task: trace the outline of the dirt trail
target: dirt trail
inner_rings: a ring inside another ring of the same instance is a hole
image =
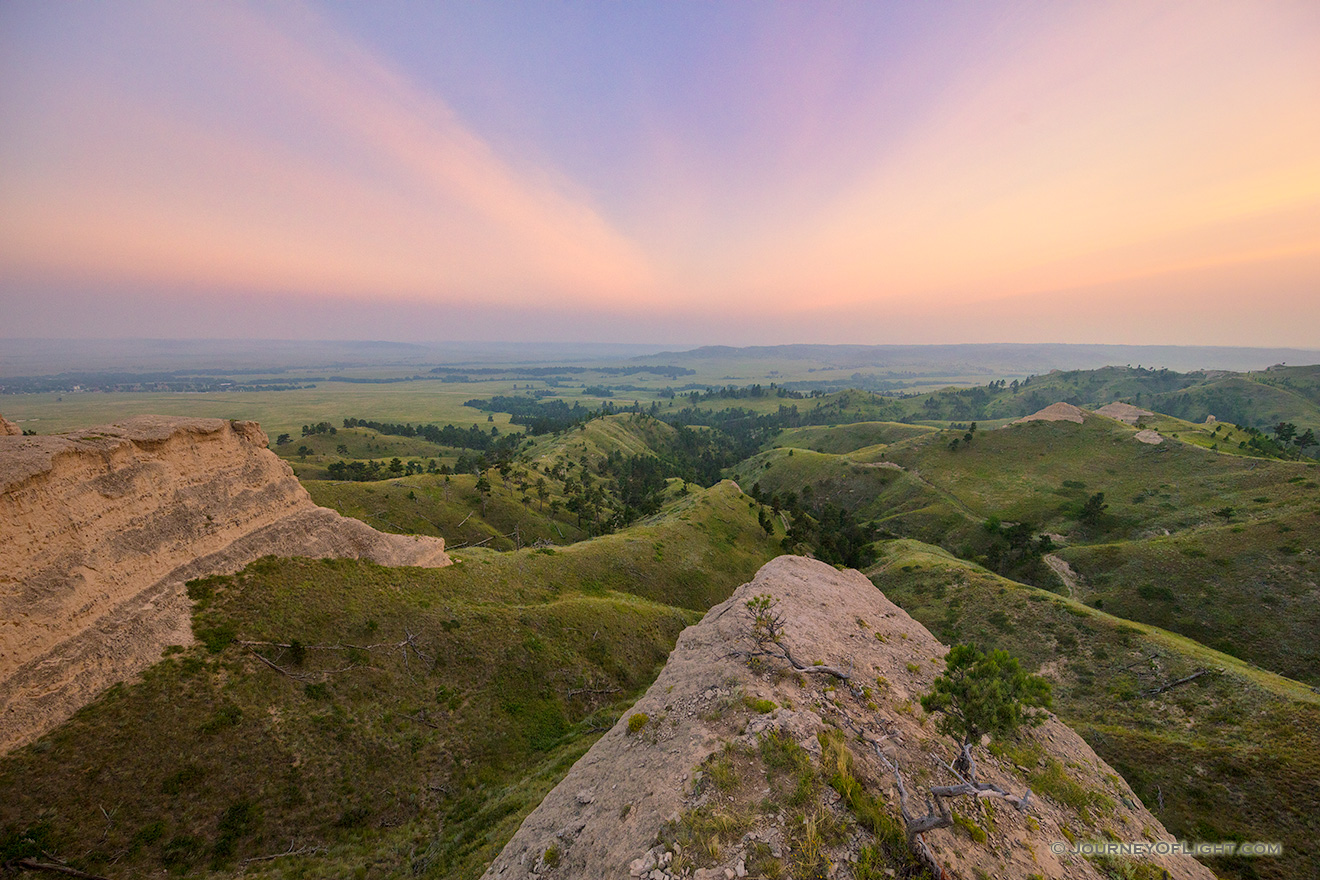
[[[1078,600],[1077,589],[1082,578],[1071,567],[1067,561],[1053,554],[1043,555],[1043,560],[1047,565],[1063,582],[1068,590],[1069,598]]]

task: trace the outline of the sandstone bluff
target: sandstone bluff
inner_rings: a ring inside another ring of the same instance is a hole
[[[144,416],[107,426],[56,436],[21,436],[21,431],[0,433],[0,704],[0,752],[25,743],[52,728],[113,683],[127,679],[158,660],[166,645],[191,643],[190,606],[184,587],[186,580],[218,573],[232,573],[264,555],[367,558],[387,565],[437,567],[449,564],[442,539],[384,534],[315,504],[287,465],[268,449],[268,438],[255,422]]]
[[[913,813],[925,815],[930,791],[957,782],[950,767],[957,749],[916,703],[941,669],[948,649],[861,575],[801,557],[784,556],[765,565],[753,580],[682,633],[661,675],[640,700],[578,762],[525,821],[484,875],[484,880],[623,878],[718,880],[764,875],[766,859],[779,861],[784,876],[852,876],[875,839],[861,822],[851,823],[846,800],[829,784],[810,800],[797,799],[771,768],[770,757],[792,742],[825,780],[845,769],[901,828],[896,767],[905,777]],[[1104,878],[1103,863],[1068,851],[1069,839],[1171,844],[1172,837],[1122,780],[1073,730],[1053,717],[1029,732],[1017,752],[975,749],[978,779],[1019,797],[1044,778],[1057,780],[1028,796],[1024,810],[999,797],[962,796],[949,802],[959,824],[925,832],[924,843],[939,872],[948,878]],[[795,657],[834,667],[849,678],[802,673],[782,663],[749,664],[738,648],[748,644],[749,598],[772,595],[785,621],[785,641]],[[1214,880],[1206,868],[1187,855],[1148,855],[1140,876],[1169,876],[1184,880]],[[810,845],[810,828],[844,828],[832,838],[818,833],[823,850],[808,854],[822,873],[802,872],[799,862]],[[886,876],[906,876],[902,863],[879,870]]]

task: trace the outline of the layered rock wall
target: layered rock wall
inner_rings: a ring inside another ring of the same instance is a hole
[[[256,423],[140,416],[114,425],[58,436],[0,436],[0,751],[26,742],[58,723],[109,685],[124,680],[157,660],[165,646],[192,642],[185,580],[210,574],[234,572],[261,555],[362,557],[391,565],[441,566],[449,563],[441,539],[382,534],[364,524],[315,505],[286,464],[267,448],[267,438]]]

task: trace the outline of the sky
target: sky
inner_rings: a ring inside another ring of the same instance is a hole
[[[0,337],[131,337],[656,342],[683,344],[1081,342],[1320,347],[1320,3],[1310,2],[765,2],[210,2],[3,0],[0,4]]]

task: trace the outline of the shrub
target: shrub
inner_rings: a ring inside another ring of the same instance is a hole
[[[216,654],[224,650],[235,639],[236,635],[233,625],[223,624],[215,627],[200,628],[196,632],[198,639],[203,642],[209,653]]]
[[[629,718],[628,725],[628,734],[635,734],[642,730],[649,722],[649,716],[644,713],[635,713]]]
[[[928,712],[940,712],[942,716],[938,724],[940,731],[957,738],[965,744],[976,743],[985,732],[999,737],[1010,735],[1023,725],[1039,724],[1044,718],[1043,713],[1032,710],[1048,708],[1051,703],[1049,683],[1041,677],[1030,675],[1021,670],[1018,660],[1005,651],[997,650],[984,654],[972,645],[964,644],[953,647],[947,656],[945,673],[935,679],[931,692],[921,699],[921,705]]]

